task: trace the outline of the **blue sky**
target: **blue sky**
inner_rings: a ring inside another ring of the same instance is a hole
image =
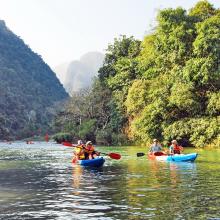
[[[105,0],[0,0],[0,19],[5,20],[7,26],[16,34],[20,37],[52,67],[56,66],[63,63],[80,58],[80,56],[90,51],[97,51],[104,52],[110,42],[111,44],[115,37],[119,37],[122,34],[140,39],[143,39],[144,34],[149,31],[154,23],[157,12],[160,9],[171,7],[174,8],[180,6],[186,9],[193,7],[197,1],[195,0]],[[216,8],[220,7],[220,0],[209,0]]]

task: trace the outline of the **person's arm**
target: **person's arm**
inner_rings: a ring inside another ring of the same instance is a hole
[[[172,154],[173,154],[173,148],[172,144],[169,148],[169,153]]]
[[[183,148],[180,144],[179,149],[181,153],[183,150]]]

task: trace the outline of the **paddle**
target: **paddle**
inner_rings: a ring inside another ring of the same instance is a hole
[[[121,158],[121,155],[117,153],[108,153],[98,152],[101,154],[106,155],[113,159],[118,160]],[[73,147],[77,147],[77,145],[73,145],[72,143],[68,142],[64,141],[66,142],[62,142],[62,143],[64,146]]]
[[[145,153],[140,153],[142,152],[138,153],[137,152],[137,157],[141,157],[145,155]]]
[[[156,156],[168,155],[170,154],[165,154],[162,152],[154,152],[155,157]],[[141,157],[147,154],[140,152],[138,154],[137,152],[137,157]]]
[[[106,153],[100,152],[100,153],[108,156],[113,159],[118,160],[121,158],[121,155],[117,153]]]
[[[77,146],[69,142],[65,141],[61,143],[63,144],[62,145],[70,147],[74,147]]]

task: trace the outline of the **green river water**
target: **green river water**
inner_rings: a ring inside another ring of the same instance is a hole
[[[106,162],[102,168],[98,169],[85,168],[71,164],[72,148],[65,147],[57,144],[40,142],[28,145],[23,142],[10,144],[0,143],[0,219],[59,219],[86,219],[90,220],[97,219],[131,219],[131,220],[142,219],[220,219],[220,150],[196,150],[192,148],[185,149],[185,153],[190,152],[198,152],[199,156],[194,163],[182,162],[183,163],[149,161],[145,156],[141,157],[136,156],[136,152],[146,152],[145,148],[137,147],[97,147],[102,152],[116,152],[122,155],[121,160],[114,160],[106,157]]]

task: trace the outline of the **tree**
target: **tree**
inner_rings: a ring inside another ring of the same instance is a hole
[[[199,1],[191,10],[190,8],[189,15],[193,17],[194,17],[196,22],[200,22],[205,20],[210,17],[211,17],[217,13],[218,12],[214,9],[213,5],[208,2],[209,1],[203,0],[205,1]]]
[[[135,140],[142,142],[147,142],[156,137],[167,142],[174,138],[177,138],[195,146],[204,146],[211,143],[219,143],[219,129],[217,128],[219,113],[219,105],[218,100],[220,92],[219,57],[220,53],[219,48],[220,44],[219,39],[219,14],[206,2],[200,2],[190,11],[189,16],[183,8],[161,10],[158,16],[158,25],[154,33],[146,37],[142,43],[140,55],[137,59],[141,77],[139,81],[135,81],[129,90],[126,102],[127,113],[131,115],[130,120],[130,132]]]

